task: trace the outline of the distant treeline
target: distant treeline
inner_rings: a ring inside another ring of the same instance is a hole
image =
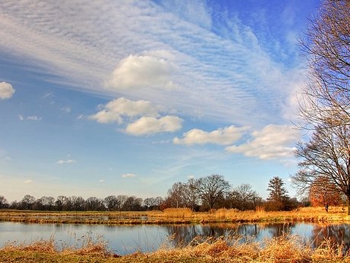
[[[241,210],[254,210],[258,207],[262,207],[266,210],[290,210],[301,205],[295,198],[290,198],[283,186],[283,182],[281,178],[275,177],[270,180],[267,190],[269,191],[269,196],[265,201],[256,193],[249,184],[243,184],[234,188],[220,175],[211,175],[197,179],[190,179],[185,183],[180,182],[174,183],[171,189],[169,189],[166,197],[152,197],[143,199],[135,196],[119,195],[111,195],[104,198],[90,197],[86,199],[80,196],[59,196],[56,198],[49,196],[44,196],[38,199],[31,195],[25,195],[21,201],[14,201],[10,204],[4,196],[0,196],[0,208],[5,208],[23,210],[70,211],[134,211],[157,210],[163,210],[167,208],[189,208],[195,211],[208,211],[212,209],[227,208],[233,208]]]

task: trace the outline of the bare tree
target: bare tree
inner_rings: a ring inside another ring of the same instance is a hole
[[[317,18],[311,21],[307,34],[307,39],[302,43],[309,59],[309,68],[311,84],[304,90],[304,94],[300,109],[303,118],[310,127],[321,124],[325,121],[332,119],[334,124],[349,124],[350,120],[350,113],[349,109],[350,101],[350,1],[344,0],[325,0]]]
[[[21,207],[24,209],[28,209],[26,210],[32,209],[32,207],[34,203],[36,200],[34,196],[29,195],[26,195],[22,198],[21,203]]]
[[[85,206],[87,211],[101,211],[105,210],[105,208],[103,200],[99,198],[95,197],[89,197],[85,202]]]
[[[128,196],[126,195],[118,195],[117,198],[118,201],[117,206],[118,206],[118,210],[121,211],[124,205],[124,204],[128,198]]]
[[[80,211],[84,210],[85,205],[85,201],[83,197],[79,196],[80,197],[75,196],[71,196],[69,199],[73,210],[78,211]]]
[[[148,209],[152,210],[155,205],[155,198],[151,197],[149,198],[145,198],[143,201],[143,206],[147,207],[145,208]]]
[[[184,191],[185,203],[186,207],[190,208],[194,211],[198,207],[199,197],[199,189],[200,183],[199,185],[199,180],[193,179],[195,178],[190,178],[184,186],[183,191]]]
[[[0,208],[7,208],[9,205],[7,200],[4,196],[0,196]]]
[[[309,190],[311,185],[321,177],[327,177],[337,190],[345,195],[348,200],[348,212],[350,216],[350,154],[349,143],[350,107],[350,1],[344,0],[325,0],[317,17],[311,21],[307,34],[307,39],[303,42],[303,46],[309,58],[310,85],[304,89],[303,100],[300,100],[300,111],[304,124],[304,128],[313,130],[313,134],[308,142],[298,144],[298,149],[296,154],[301,160],[299,164],[300,169],[297,174],[292,177],[294,184],[302,191]]]
[[[186,184],[179,182],[173,184],[171,189],[168,190],[168,194],[166,202],[168,207],[173,207],[177,208],[182,207],[186,207],[186,198],[185,185]]]
[[[55,203],[56,206],[58,211],[66,210],[67,205],[68,201],[68,198],[65,196],[60,195],[60,196],[57,197]]]
[[[241,210],[255,209],[256,203],[260,201],[261,198],[258,195],[256,191],[252,190],[252,186],[249,184],[242,184],[236,187],[235,187],[231,193],[231,199],[232,207],[237,208]]]
[[[230,189],[230,185],[228,181],[224,180],[224,177],[221,175],[212,175],[202,178],[199,179],[199,194],[202,201],[202,205],[206,206],[210,209],[213,209],[219,202],[221,200],[225,199]]]
[[[55,198],[51,196],[43,196],[38,200],[40,200],[42,207],[43,210],[52,210],[53,205],[54,207],[55,202]]]
[[[316,128],[316,129],[309,143],[302,144],[298,144],[296,155],[303,160],[299,164],[300,169],[296,175],[292,176],[293,183],[298,189],[300,193],[302,193],[309,190],[313,183],[322,178],[327,178],[334,185],[336,189],[347,197],[348,203],[348,213],[350,216],[350,127],[346,125],[333,126],[331,125],[324,125]]]
[[[324,206],[326,212],[328,212],[328,210],[329,206],[334,205],[336,206],[341,204],[342,202],[342,198],[341,194],[337,188],[329,177],[324,177],[320,176],[314,180],[310,188],[309,193],[309,199],[313,207],[314,206]]]
[[[109,211],[113,211],[118,209],[119,206],[120,208],[120,199],[119,201],[115,195],[109,195],[111,196],[107,196],[104,200],[104,202],[106,206]]]
[[[138,198],[134,196],[129,196],[125,202],[124,202],[123,206],[123,210],[126,211],[136,211],[141,210],[142,202],[143,202],[142,198]]]

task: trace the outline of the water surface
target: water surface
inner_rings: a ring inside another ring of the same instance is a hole
[[[197,241],[206,240],[209,238],[214,238],[223,237],[230,241],[233,238],[239,238],[240,242],[262,241],[266,238],[277,237],[284,235],[298,235],[303,240],[317,246],[327,238],[336,244],[343,244],[345,252],[349,249],[350,241],[350,225],[345,224],[331,225],[322,225],[301,223],[295,224],[227,224],[205,225],[148,225],[118,226],[96,225],[49,224],[31,224],[7,222],[0,222],[0,246],[12,241],[29,243],[41,239],[47,240],[53,237],[58,247],[75,245],[79,246],[84,238],[90,237],[96,240],[101,238],[108,243],[108,247],[115,253],[122,255],[132,253],[137,251],[148,252],[156,250],[163,245],[174,247],[186,246],[196,238]]]

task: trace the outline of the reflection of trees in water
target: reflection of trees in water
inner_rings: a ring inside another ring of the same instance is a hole
[[[345,224],[341,224],[337,225],[315,225],[313,229],[312,234],[310,239],[313,246],[316,247],[320,246],[325,243],[326,239],[328,241],[331,246],[335,249],[336,249],[340,246],[341,246],[341,250],[343,254],[347,253],[349,251],[350,247],[350,229],[349,225]]]
[[[296,225],[293,223],[280,223],[276,224],[273,224],[265,225],[265,227],[271,235],[271,237],[278,237],[287,235],[291,235],[290,234],[293,228],[295,228]]]
[[[269,224],[265,225],[261,224],[248,224],[244,225],[228,224],[206,225],[166,226],[170,239],[170,244],[176,247],[181,247],[206,241],[210,242],[219,238],[224,238],[230,244],[237,242],[263,241],[264,237],[277,237],[289,235],[298,229],[299,224],[291,223],[282,223],[280,224]],[[336,249],[340,246],[343,253],[344,254],[350,250],[350,225],[342,224],[340,225],[313,225],[311,233],[307,230],[304,237],[310,240],[311,244],[315,247],[319,247],[327,240],[332,247]]]
[[[182,247],[192,243],[215,240],[219,238],[223,238],[228,241],[231,241],[239,239],[243,242],[246,242],[252,238],[250,237],[256,237],[259,232],[259,227],[257,224],[245,225],[233,225],[224,224],[220,225],[203,225],[171,226],[167,226],[167,230],[169,235],[171,244],[176,247]]]

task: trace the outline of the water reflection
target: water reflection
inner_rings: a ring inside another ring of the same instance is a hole
[[[349,251],[350,247],[350,226],[347,224],[340,224],[338,225],[315,225],[312,231],[311,241],[314,246],[320,246],[325,243],[325,241],[335,249],[339,248],[344,256]]]
[[[289,224],[270,224],[266,225],[260,224],[226,224],[204,225],[180,226],[176,225],[167,227],[168,236],[172,238],[170,241],[173,247],[182,247],[191,244],[194,239],[199,242],[213,240],[219,238],[223,238],[228,241],[236,241],[243,242],[260,241],[266,238],[277,237],[294,233],[295,234],[299,234],[295,224],[287,223]],[[305,234],[301,233],[302,237]]]
[[[80,237],[90,233],[95,236],[102,236],[108,243],[109,248],[113,251],[119,254],[125,254],[132,253],[137,251],[148,252],[156,250],[161,246],[165,244],[171,247],[182,247],[204,241],[211,241],[222,237],[230,243],[239,242],[249,242],[262,241],[267,238],[293,235],[297,235],[314,247],[319,246],[327,240],[328,244],[335,248],[340,246],[341,252],[346,253],[350,248],[350,225],[346,224],[328,225],[306,224],[302,223],[298,224],[291,223],[283,224],[226,224],[204,225],[148,225],[126,226],[53,224],[29,224],[6,222],[0,222],[0,247],[9,241],[25,242],[29,243],[34,240],[43,239],[48,240],[52,235],[61,242],[74,244],[73,233],[75,237]]]

